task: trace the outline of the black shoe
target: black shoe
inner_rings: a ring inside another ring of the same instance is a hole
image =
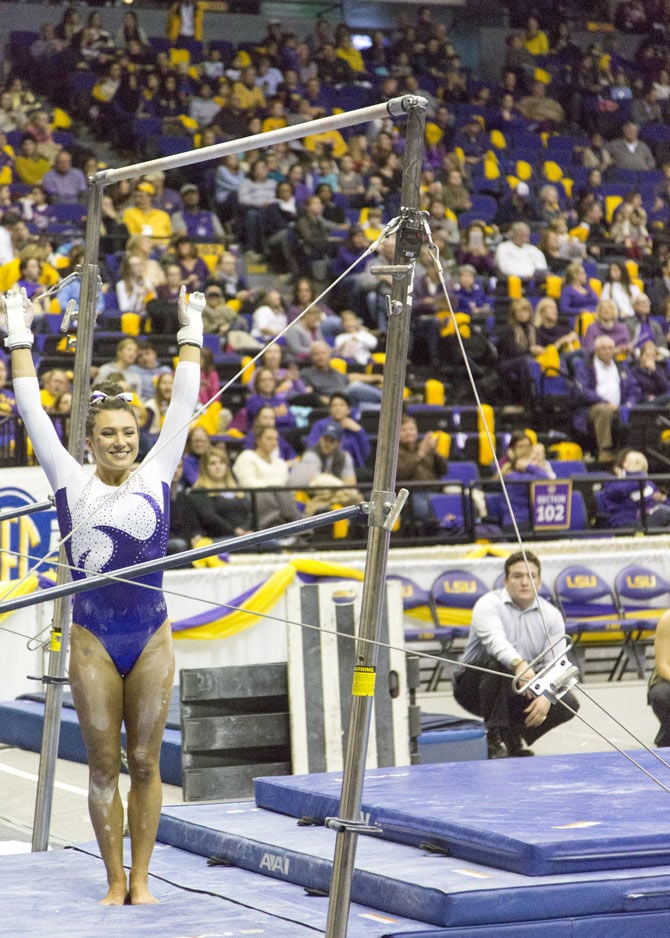
[[[519,757],[530,757],[535,755],[534,751],[526,747],[521,734],[516,731],[511,731],[507,740],[507,747],[509,756],[514,758]]]
[[[499,731],[495,730],[489,730],[487,733],[487,737],[488,759],[495,759],[508,758],[509,754],[507,746],[501,737]]]

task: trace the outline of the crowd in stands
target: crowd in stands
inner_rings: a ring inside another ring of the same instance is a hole
[[[495,82],[486,81],[464,65],[453,37],[433,5],[401,15],[393,31],[371,30],[364,44],[346,24],[320,19],[300,37],[272,19],[258,43],[205,40],[202,16],[225,15],[198,1],[171,4],[164,37],[147,36],[140,12],[127,8],[118,34],[105,30],[105,11],[68,7],[57,24],[44,24],[31,41],[10,41],[11,70],[0,95],[0,292],[22,286],[36,305],[45,402],[66,434],[69,387],[49,388],[68,372],[67,348],[57,331],[69,299],[79,300],[79,280],[66,278],[81,262],[89,177],[105,165],[151,158],[298,124],[412,92],[427,99],[427,116],[420,196],[427,236],[417,261],[409,370],[413,378],[401,439],[402,479],[425,483],[444,479],[450,444],[416,426],[410,407],[433,403],[427,384],[441,382],[440,403],[466,406],[472,401],[460,350],[462,345],[484,401],[494,406],[509,431],[537,423],[549,379],[558,381],[565,401],[560,428],[598,469],[611,470],[624,446],[630,409],[643,405],[663,413],[670,399],[670,4],[653,0],[622,0],[613,22],[596,23],[589,34],[579,19],[538,19],[532,9],[508,34]],[[346,501],[372,476],[375,431],[371,417],[381,401],[389,278],[369,268],[394,259],[395,241],[384,227],[399,212],[404,131],[389,117],[343,131],[316,132],[300,139],[110,185],[103,198],[97,328],[117,349],[104,358],[94,350],[94,380],[118,376],[134,394],[146,448],[156,436],[171,393],[171,360],[180,287],[204,291],[207,340],[203,350],[200,431],[208,437],[204,451],[190,441],[176,488],[182,541],[289,520],[314,503],[315,479],[323,484],[325,505]],[[228,377],[272,340],[279,343],[212,403]],[[430,501],[417,490],[412,501],[416,523],[430,528]],[[520,477],[544,472],[538,453],[515,467]],[[13,414],[12,392],[4,378],[0,410]],[[345,277],[303,317],[302,312],[334,278]],[[449,303],[442,289],[440,267],[448,283]],[[181,510],[192,492],[193,511]]]

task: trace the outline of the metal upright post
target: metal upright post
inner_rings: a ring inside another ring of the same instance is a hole
[[[54,781],[60,731],[62,699],[69,642],[70,599],[62,597],[55,602],[51,636],[48,673],[45,677],[46,689],[45,713],[33,826],[32,851],[46,851],[48,845]],[[97,299],[98,269],[98,241],[101,218],[102,186],[93,181],[88,194],[88,218],[77,330],[77,340],[74,364],[73,397],[68,450],[80,461],[83,457],[88,392]],[[69,579],[65,549],[60,547],[57,583],[64,583]]]
[[[392,290],[389,306],[385,373],[379,423],[378,442],[370,507],[366,565],[363,584],[359,636],[356,648],[352,692],[352,703],[348,733],[339,814],[331,823],[337,832],[326,934],[327,938],[346,938],[364,774],[375,683],[381,618],[385,589],[386,570],[395,496],[396,472],[411,313],[414,264],[421,243],[423,228],[419,207],[419,192],[425,122],[425,100],[419,98],[407,108],[408,118],[400,220],[393,266],[381,269],[392,274]]]

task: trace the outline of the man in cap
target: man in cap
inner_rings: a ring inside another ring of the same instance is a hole
[[[322,427],[318,442],[312,447],[307,449],[299,461],[293,465],[289,478],[289,485],[293,487],[307,487],[318,490],[310,499],[306,509],[306,514],[313,514],[318,511],[326,510],[333,504],[355,504],[363,500],[356,487],[356,475],[351,455],[341,447],[342,429],[336,421],[329,421]]]
[[[182,210],[174,213],[171,217],[173,235],[187,235],[190,239],[201,242],[212,242],[221,241],[224,237],[224,231],[220,221],[216,214],[200,207],[200,191],[194,183],[185,183],[180,190],[180,194],[183,206]]]

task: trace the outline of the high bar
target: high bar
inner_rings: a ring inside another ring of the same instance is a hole
[[[183,152],[121,167],[102,170],[92,176],[91,181],[105,187],[118,181],[157,171],[164,171],[219,158],[229,155],[300,139],[308,136],[388,117],[396,119],[405,117],[410,109],[428,106],[426,99],[415,95],[404,95],[382,103],[282,128],[197,149],[190,149]]]

